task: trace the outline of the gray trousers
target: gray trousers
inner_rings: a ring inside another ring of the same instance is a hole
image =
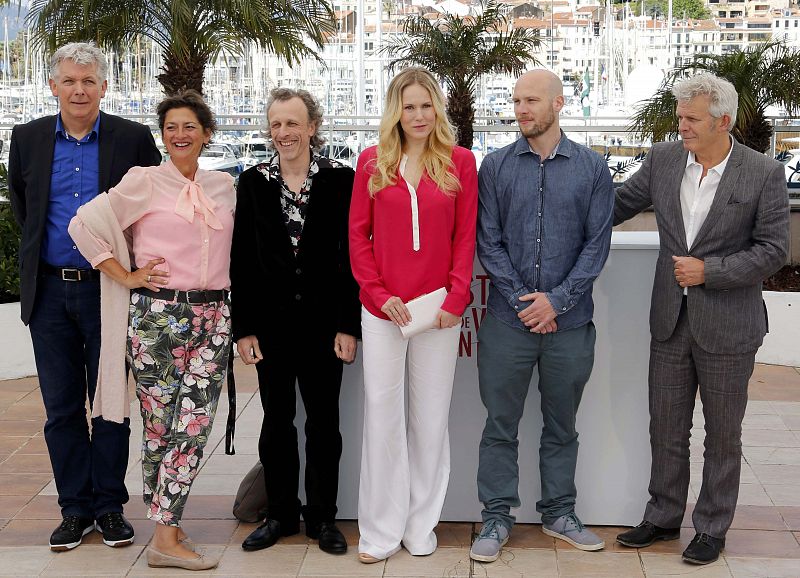
[[[644,519],[660,527],[679,528],[684,515],[690,478],[689,441],[696,395],[699,387],[705,421],[705,444],[702,486],[693,515],[693,523],[697,533],[704,533],[723,539],[734,517],[738,495],[741,466],[741,426],[747,402],[747,387],[754,368],[755,351],[747,354],[712,354],[700,348],[692,336],[684,303],[675,331],[667,341],[651,341],[649,380],[649,399],[652,463],[649,490],[651,497],[645,509]]]
[[[484,505],[482,520],[499,519],[509,530],[516,521],[509,508],[519,506],[518,429],[534,368],[538,365],[543,425],[540,444],[539,461],[542,495],[536,506],[544,522],[551,523],[559,517],[573,512],[577,493],[574,481],[578,450],[578,434],[575,428],[576,416],[584,387],[591,374],[594,358],[595,330],[593,322],[577,328],[544,335],[535,334],[511,327],[487,314],[479,329],[478,365],[480,394],[488,413],[479,451],[478,489],[479,499]]]

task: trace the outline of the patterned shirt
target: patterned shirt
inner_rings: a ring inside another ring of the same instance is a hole
[[[279,153],[275,152],[271,158],[257,167],[267,180],[275,180],[279,183],[281,192],[281,203],[284,219],[295,254],[297,254],[309,202],[309,197],[314,175],[322,168],[339,168],[344,166],[340,163],[322,156],[311,149],[311,160],[307,175],[298,192],[291,191],[282,178],[280,171]]]

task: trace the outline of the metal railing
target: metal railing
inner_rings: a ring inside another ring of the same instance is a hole
[[[561,127],[570,138],[605,155],[615,181],[622,182],[637,170],[643,158],[640,153],[646,153],[652,144],[648,141],[637,139],[627,127],[629,119],[617,117],[577,117],[561,116],[560,121]],[[365,148],[377,142],[379,116],[327,118],[322,127],[322,132],[327,141],[326,154],[355,166],[358,154]],[[800,210],[800,118],[768,117],[774,129],[769,154],[774,157],[779,153],[786,151],[782,160],[786,166],[787,183],[793,202]],[[266,127],[264,115],[248,113],[217,115],[218,126],[216,139],[233,145],[245,160],[253,143],[258,141]],[[474,127],[475,139],[472,149],[479,164],[485,155],[514,141],[519,135],[514,117],[476,117]],[[132,114],[125,117],[150,126],[158,137],[157,118],[151,114]],[[0,139],[8,143],[13,125],[0,123]],[[241,166],[232,168],[231,172],[238,173],[248,164],[244,161]],[[8,150],[1,150],[0,161],[5,162]]]

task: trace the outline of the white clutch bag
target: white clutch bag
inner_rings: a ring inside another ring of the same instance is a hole
[[[447,290],[443,287],[436,290],[418,297],[410,301],[405,304],[411,315],[411,321],[408,325],[399,327],[403,337],[407,339],[422,332],[434,327],[437,315],[447,295]]]

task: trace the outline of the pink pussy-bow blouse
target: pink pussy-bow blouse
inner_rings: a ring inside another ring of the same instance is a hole
[[[227,173],[198,169],[193,180],[185,178],[170,160],[158,167],[136,167],[131,169],[117,186],[108,191],[110,204],[122,229],[131,228],[135,266],[142,267],[154,258],[164,258],[166,262],[156,267],[170,272],[167,288],[180,290],[203,289],[221,289],[230,287],[229,262],[235,205],[233,178]],[[84,238],[83,246],[90,245],[92,254],[83,253],[94,267],[112,256],[109,245],[81,226],[73,234]]]

